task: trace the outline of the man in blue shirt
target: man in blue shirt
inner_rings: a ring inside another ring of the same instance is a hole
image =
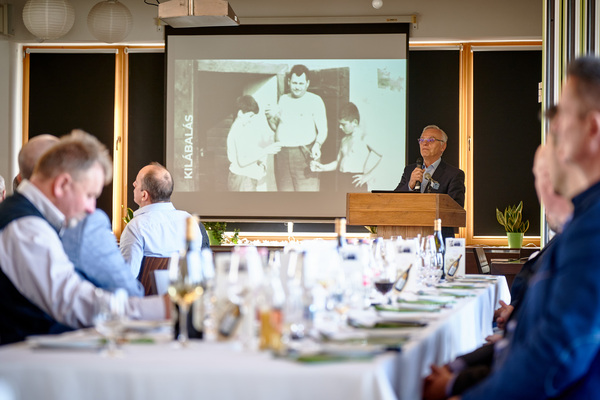
[[[597,254],[597,247],[600,242],[600,123],[600,59],[587,57],[576,60],[570,65],[558,108],[549,137],[553,149],[550,175],[554,189],[563,196],[572,200],[574,207],[573,217],[544,258],[540,269],[531,282],[516,323],[508,325],[510,336],[505,350],[498,353],[494,363],[494,371],[487,379],[464,394],[462,399],[541,399],[552,398],[593,399],[600,391],[600,314],[597,309],[600,302],[600,261]],[[579,179],[573,179],[573,174],[585,178],[582,185]]]
[[[89,215],[75,227],[65,230],[61,238],[65,251],[76,268],[76,272],[83,278],[91,282],[96,286],[112,292],[119,288],[125,289],[130,296],[136,296],[140,297],[144,295],[144,289],[142,285],[131,272],[130,268],[125,262],[121,254],[107,214],[100,209],[96,209],[93,213]]]

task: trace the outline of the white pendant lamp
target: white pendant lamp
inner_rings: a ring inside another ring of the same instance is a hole
[[[60,38],[70,31],[74,23],[75,15],[74,9],[68,0],[28,0],[24,7],[22,15],[24,24],[28,31],[38,38],[45,40],[51,40]]]
[[[124,5],[116,0],[106,0],[96,4],[88,15],[88,27],[90,31],[98,40],[109,43],[119,42],[126,38],[133,26],[133,19],[130,10]]]

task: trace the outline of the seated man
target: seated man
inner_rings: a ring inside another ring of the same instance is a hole
[[[134,212],[134,218],[127,224],[120,238],[120,248],[123,256],[130,267],[133,275],[139,277],[143,256],[162,257],[169,257],[171,254],[185,249],[185,235],[186,219],[191,215],[184,211],[176,210],[170,200],[173,189],[173,181],[170,172],[158,163],[153,163],[142,168],[139,172],[133,184],[134,188],[134,202],[141,207]],[[196,238],[202,237],[203,247],[207,246],[203,243],[209,241],[206,231],[197,226]]]
[[[432,366],[432,373],[425,379],[424,398],[428,400],[444,399],[449,395],[458,395],[486,377],[490,373],[494,355],[494,345],[487,344],[471,353],[459,357],[452,362],[442,367]],[[545,207],[546,219],[551,229],[558,233],[562,231],[562,227],[572,214],[573,206],[570,201],[555,193],[550,179],[548,153],[552,151],[552,144],[550,143],[543,147],[541,145],[535,155],[533,171],[535,176],[535,187],[539,200]],[[530,280],[540,267],[543,259],[556,242],[553,238],[540,252],[525,263],[511,286],[511,304],[502,306],[499,310],[497,321],[499,328],[504,329],[509,319],[514,319],[519,311]],[[573,180],[584,177],[572,173]]]
[[[30,180],[24,180],[19,186],[17,192],[0,204],[0,345],[23,340],[27,335],[55,333],[74,328],[87,327],[93,325],[95,286],[79,277],[64,251],[58,233],[67,226],[74,225],[95,209],[96,199],[100,194],[104,185],[112,179],[112,164],[107,149],[91,135],[78,131],[66,136],[44,154],[37,164]],[[161,319],[168,318],[169,306],[168,299],[155,296],[144,298],[129,297],[125,312],[130,318]]]
[[[132,274],[128,266],[124,261],[111,228],[110,220],[104,211],[96,209],[93,213],[89,214],[77,226],[65,229],[61,236],[64,249],[70,260],[74,264],[75,270],[81,277],[89,281],[96,286],[109,291],[114,291],[119,288],[125,289],[130,296],[143,296],[144,290],[141,284]],[[29,179],[38,160],[44,153],[60,140],[54,136],[45,134],[33,137],[21,148],[18,158],[20,172],[15,179],[19,182],[24,179]]]
[[[101,288],[110,291],[114,291],[119,288],[125,289],[130,296],[144,296],[144,289],[142,285],[131,272],[131,270],[120,252],[116,238],[112,231],[111,224],[107,214],[100,209],[96,209],[93,213],[87,216],[83,221],[73,228],[66,229],[61,238],[65,251],[76,267],[76,271],[84,278]]]

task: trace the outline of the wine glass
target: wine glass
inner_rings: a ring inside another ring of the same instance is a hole
[[[397,271],[395,260],[396,256],[396,242],[391,240],[384,240],[380,249],[380,262],[375,271],[374,284],[377,291],[382,295],[383,299],[386,304],[391,304],[391,298],[389,295],[396,279]]]
[[[169,268],[169,282],[168,293],[172,301],[176,303],[179,309],[179,332],[177,340],[182,346],[186,346],[189,340],[187,323],[189,310],[191,305],[198,297],[202,295],[204,290],[202,286],[203,280],[203,276],[200,257],[199,253],[195,251],[189,251],[184,256],[180,257],[178,253],[174,253],[171,257]]]
[[[426,239],[425,244],[425,249],[424,266],[426,274],[425,282],[427,286],[433,286],[438,283],[442,275],[443,260],[440,258],[440,254],[437,253],[436,248],[435,241],[433,235],[429,235]]]
[[[96,287],[94,294],[94,312],[93,321],[96,331],[101,334],[106,341],[106,345],[101,355],[113,357],[121,354],[117,345],[117,340],[122,334],[124,329],[125,309],[128,297],[127,292],[121,288],[112,293]]]
[[[254,350],[258,345],[256,338],[257,325],[255,312],[256,310],[256,292],[263,280],[263,267],[261,259],[256,246],[236,246],[231,253],[229,272],[227,277],[228,285],[227,293],[230,301],[239,307],[241,314],[241,319],[238,331],[237,338],[244,348]]]

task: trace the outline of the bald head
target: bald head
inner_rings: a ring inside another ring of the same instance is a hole
[[[18,156],[19,172],[20,177],[19,182],[23,179],[30,179],[37,161],[39,160],[44,153],[59,141],[57,137],[47,134],[41,134],[43,135],[36,136],[30,139],[21,149]]]
[[[161,202],[169,202],[174,186],[171,175],[167,169],[158,163],[152,163],[142,168],[139,172],[134,183],[134,200],[138,205],[142,207],[149,204]]]

